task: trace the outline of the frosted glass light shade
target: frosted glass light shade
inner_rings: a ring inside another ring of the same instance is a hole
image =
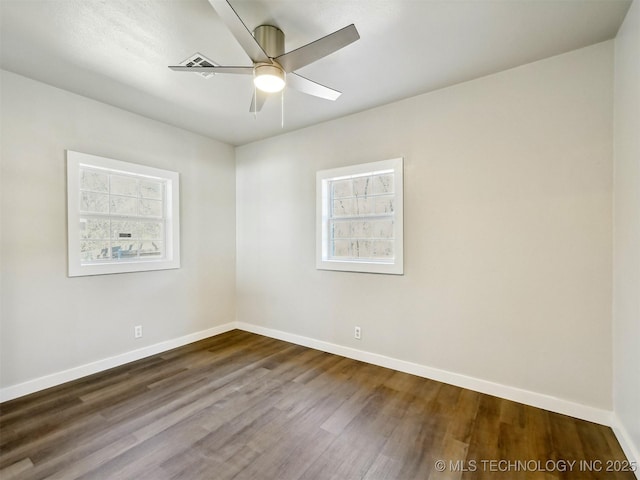
[[[281,91],[285,86],[285,78],[283,70],[277,66],[273,65],[260,65],[255,67],[254,83],[256,87],[263,92],[272,93]]]

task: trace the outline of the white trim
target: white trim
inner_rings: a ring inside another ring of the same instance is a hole
[[[180,235],[179,202],[180,198],[179,187],[179,173],[175,172],[83,153],[67,150],[67,220],[68,242],[68,277],[175,269],[180,268]],[[78,219],[80,211],[80,166],[88,166],[94,169],[101,169],[161,180],[165,181],[165,210],[164,217],[166,230],[164,239],[165,245],[165,257],[160,259],[151,259],[98,263],[82,263],[80,256],[80,237]]]
[[[612,420],[611,427],[623,451],[630,462],[634,462],[637,468],[635,472],[636,479],[640,480],[640,446],[634,444],[631,436],[620,419],[616,412],[612,412]]]
[[[403,248],[403,157],[318,171],[316,173],[316,268],[320,270],[327,270],[369,273],[403,275],[404,271]],[[338,260],[329,258],[328,245],[329,200],[329,181],[376,174],[384,172],[394,172],[394,192],[395,197],[394,206],[395,211],[394,218],[394,259],[375,261],[369,259],[360,261],[353,259]]]
[[[232,330],[236,328],[236,322],[230,322],[225,324],[166,341],[161,342],[138,349],[59,372],[0,389],[0,402],[4,402],[90,375],[115,367],[138,360],[179,347]]]
[[[628,433],[614,412],[584,405],[555,397],[488,381],[377,354],[278,330],[242,322],[233,321],[215,327],[125,353],[18,384],[0,389],[0,402],[7,401],[115,367],[235,329],[243,330],[307,347],[434,380],[510,400],[611,427],[629,461],[635,462],[640,466],[640,456]],[[635,476],[640,480],[639,471]]]
[[[237,321],[237,328],[243,330],[319,350],[426,378],[529,405],[562,414],[604,425],[611,426],[612,412],[547,395],[439,369],[335,344],[277,330]]]

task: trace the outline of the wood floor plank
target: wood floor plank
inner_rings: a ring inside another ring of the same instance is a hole
[[[99,478],[137,478],[148,469],[150,465],[156,465],[168,456],[188,449],[190,445],[205,437],[210,432],[199,424],[198,420],[191,419],[171,426],[139,443],[107,462],[77,478],[87,480]]]
[[[15,478],[19,475],[23,473],[28,471],[33,468],[33,463],[30,458],[25,458],[4,468],[0,469],[0,477],[4,480],[9,480]]]
[[[635,479],[630,472],[564,471],[534,468],[547,462],[574,461],[625,461],[623,453],[609,428],[464,389],[242,331],[235,330],[0,405],[0,479],[5,480],[68,479],[163,480],[183,479],[250,480],[358,480],[473,479],[496,478],[550,480]],[[515,461],[530,468],[496,472],[495,465],[481,462]]]
[[[481,396],[478,392],[464,389],[460,392],[453,416],[453,420],[449,422],[448,428],[446,433],[448,437],[455,439],[467,445],[469,444],[479,407]]]
[[[377,386],[363,408],[318,460],[317,459],[302,476],[301,479],[330,478],[363,478],[372,466],[382,448],[396,427],[398,421],[409,402],[405,395],[397,395],[395,391],[383,386]]]
[[[265,439],[267,447],[263,447],[262,454],[243,469],[233,478],[237,480],[252,480],[258,478],[271,478],[283,480],[297,480],[314,461],[322,455],[334,440],[335,436],[319,428],[315,425],[310,426],[302,417],[299,421],[290,421],[283,424],[281,432],[274,432],[274,429],[270,429],[271,437],[261,436]]]
[[[439,420],[437,416],[429,413],[437,394],[433,391],[431,396],[415,395],[408,389],[404,394],[404,415],[397,420],[393,431],[380,451],[379,457],[386,459],[382,465],[389,478],[427,478],[433,464],[434,459],[442,456],[439,449],[441,440],[445,435],[446,423]],[[366,478],[378,478],[376,471],[380,468],[378,458],[367,472]],[[419,388],[414,391],[419,394]]]

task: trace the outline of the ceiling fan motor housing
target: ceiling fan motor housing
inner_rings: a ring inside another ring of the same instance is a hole
[[[279,28],[269,25],[262,25],[255,28],[253,32],[254,37],[264,51],[270,58],[274,58],[284,54],[285,44],[284,46],[285,35]]]

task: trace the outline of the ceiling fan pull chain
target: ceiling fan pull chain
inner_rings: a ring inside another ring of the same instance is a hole
[[[253,87],[254,92],[253,93],[253,97],[254,101],[253,102],[254,108],[253,110],[254,120],[257,120],[257,88],[254,83],[254,89]],[[254,72],[254,76],[255,78],[255,74]]]
[[[281,92],[281,128],[284,128],[284,88]]]

